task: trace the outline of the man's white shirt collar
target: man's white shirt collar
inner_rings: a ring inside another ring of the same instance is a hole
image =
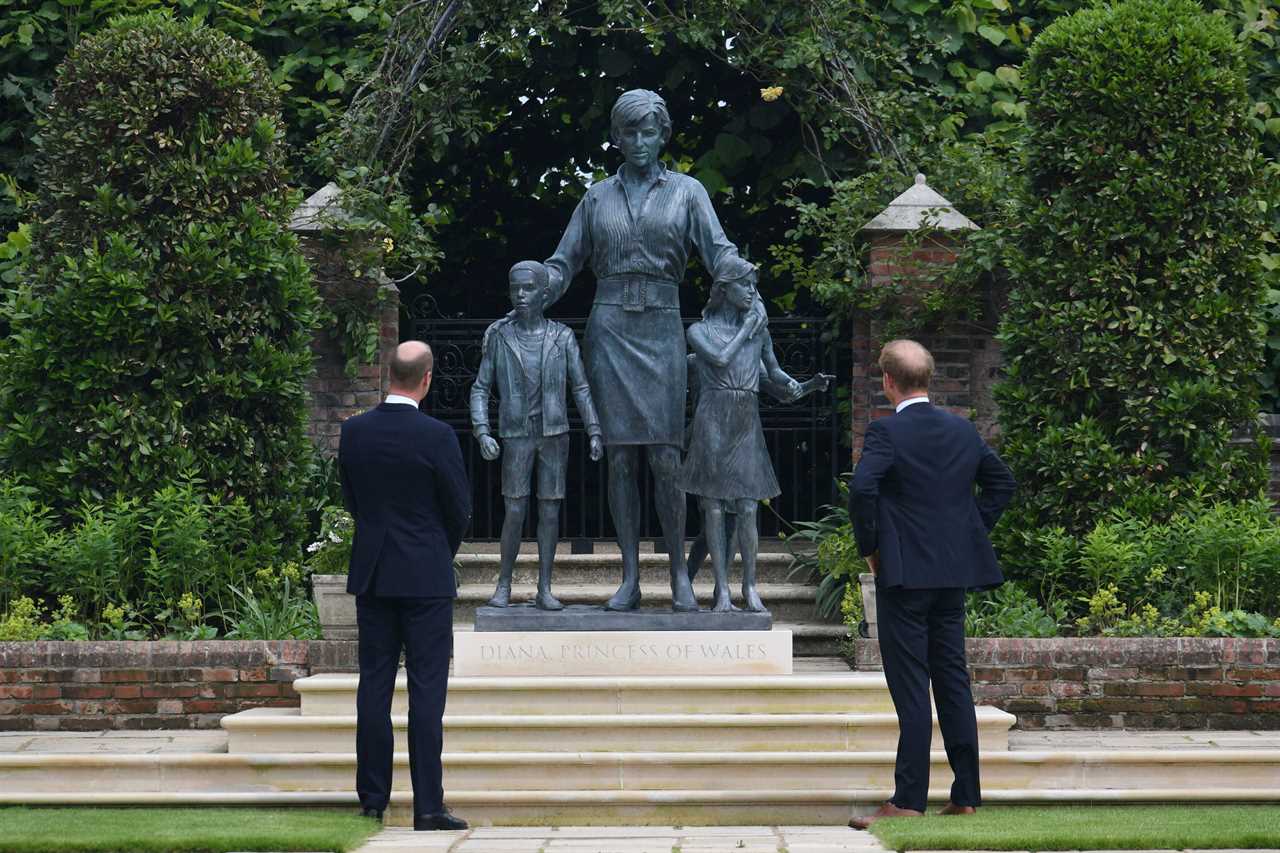
[[[418,409],[419,405],[417,401],[411,398],[404,396],[395,394],[391,394],[386,397],[384,402],[388,404],[404,404],[411,405]]]
[[[897,405],[896,409],[896,413],[900,413],[906,408],[914,404],[921,403],[928,403],[930,399],[926,396],[919,396],[904,400]]]

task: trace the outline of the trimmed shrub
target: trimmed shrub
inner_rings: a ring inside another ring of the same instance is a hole
[[[67,521],[83,502],[101,503],[116,493],[143,500],[177,482],[193,482],[222,502],[243,501],[257,521],[257,542],[277,543],[295,557],[305,528],[303,493],[311,451],[305,433],[305,389],[317,303],[306,264],[285,224],[297,198],[287,191],[277,94],[266,66],[250,48],[205,26],[156,14],[114,20],[108,29],[83,40],[61,65],[42,135],[36,222],[25,278],[3,308],[11,332],[0,346],[0,466],[20,474]]]
[[[1020,495],[998,531],[1003,556],[1012,576],[1034,578],[1039,560],[1038,531],[1057,528],[1070,537],[1084,537],[1109,510],[1122,509],[1131,517],[1162,521],[1191,501],[1235,501],[1259,496],[1266,477],[1262,445],[1230,445],[1233,430],[1256,427],[1256,383],[1262,349],[1261,299],[1266,285],[1257,257],[1263,225],[1259,191],[1262,173],[1240,48],[1227,21],[1205,13],[1193,0],[1130,0],[1080,11],[1046,29],[1033,45],[1023,74],[1031,102],[1027,148],[1029,189],[1010,305],[1001,329],[1008,370],[1007,381],[997,388],[1005,455],[1020,482]]]

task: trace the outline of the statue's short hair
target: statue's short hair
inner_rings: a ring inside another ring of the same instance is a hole
[[[664,99],[654,91],[643,89],[635,89],[623,93],[616,101],[611,112],[611,141],[616,145],[618,141],[619,132],[626,127],[638,125],[651,115],[653,115],[661,131],[664,144],[669,140],[672,130],[671,120]]]
[[[549,282],[549,272],[545,264],[537,261],[529,260],[523,260],[516,263],[510,268],[508,276],[509,280],[515,275],[517,271],[527,270],[533,273],[534,279],[540,288],[546,288]]]
[[[879,366],[884,373],[890,376],[902,392],[927,391],[935,369],[934,359],[927,349],[917,342],[907,339],[897,339],[884,345],[879,356]]]
[[[433,368],[433,356],[430,346],[424,342],[415,340],[402,342],[395,350],[389,366],[391,384],[402,389],[412,389],[420,385],[424,378]],[[405,345],[416,343],[423,345],[421,350]]]

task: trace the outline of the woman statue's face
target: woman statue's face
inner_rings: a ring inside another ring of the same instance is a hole
[[[654,115],[650,114],[638,124],[625,126],[617,133],[617,140],[627,163],[637,169],[646,169],[657,162],[663,142],[661,129]]]

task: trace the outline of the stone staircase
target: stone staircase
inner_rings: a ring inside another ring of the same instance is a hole
[[[451,808],[476,825],[841,825],[855,812],[869,811],[890,794],[897,725],[883,677],[800,660],[795,674],[782,676],[451,678],[445,729],[445,784]],[[300,708],[247,711],[224,718],[228,750],[215,754],[0,754],[0,804],[258,804],[355,807],[354,698],[359,676],[334,672],[297,680]],[[985,798],[988,802],[1019,803],[1054,801],[1280,801],[1280,749],[1038,749],[1009,751],[1011,716],[995,708],[978,708]],[[409,825],[412,803],[404,735],[407,707],[403,674],[392,706],[397,744],[390,824]],[[931,796],[945,801],[951,777],[935,731]]]
[[[819,619],[815,609],[816,582],[792,573],[794,558],[788,551],[765,550],[776,543],[765,542],[757,560],[757,583],[761,597],[772,614],[775,628],[792,630],[794,655],[798,657],[824,657],[838,655],[846,633],[843,623]],[[603,604],[616,590],[622,575],[620,554],[613,545],[598,545],[596,554],[571,554],[565,546],[558,549],[553,574],[553,585],[556,596],[565,604]],[[457,556],[459,595],[455,603],[455,630],[472,630],[476,608],[483,605],[493,593],[499,574],[499,558],[496,545],[485,543],[465,543]],[[671,607],[669,560],[667,556],[648,549],[640,553],[642,606]],[[533,543],[525,543],[513,573],[513,602],[532,600],[536,591],[538,562]],[[703,607],[708,606],[713,593],[709,564],[705,564],[693,587]],[[740,603],[741,564],[736,561],[729,574],[735,602]]]

